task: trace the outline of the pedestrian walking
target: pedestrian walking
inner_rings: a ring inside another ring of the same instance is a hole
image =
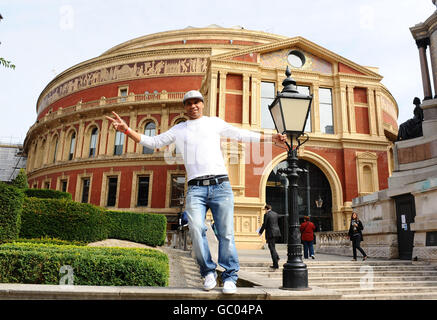
[[[364,250],[361,248],[360,243],[363,239],[362,231],[364,228],[362,223],[359,219],[357,214],[354,211],[351,216],[351,219],[350,226],[348,234],[352,242],[353,252],[353,257],[352,261],[356,261],[357,259],[357,249],[360,251],[363,256],[363,261],[367,260],[367,256]]]
[[[227,294],[236,293],[236,283],[238,278],[239,264],[234,237],[234,199],[221,149],[220,137],[224,137],[245,142],[274,142],[285,146],[286,135],[282,134],[266,135],[234,127],[218,117],[203,116],[204,104],[204,98],[198,90],[191,90],[185,94],[182,101],[188,120],[172,127],[167,131],[152,137],[137,133],[133,130],[113,111],[115,118],[107,117],[111,122],[115,130],[123,132],[130,138],[144,146],[151,149],[161,148],[174,142],[182,154],[187,175],[188,185],[185,206],[192,243],[192,248],[199,266],[201,275],[204,279],[204,290],[212,290],[216,285],[217,274],[216,270],[217,264],[212,259],[206,235],[207,228],[205,224],[206,212],[211,209],[217,232],[219,245],[218,254],[218,262],[224,269],[222,274],[223,288],[223,293]]]
[[[259,233],[260,237],[265,230],[266,241],[268,245],[273,263],[270,267],[274,269],[278,269],[279,267],[278,262],[280,259],[275,247],[275,244],[277,240],[281,235],[280,229],[278,223],[278,214],[274,211],[272,209],[271,205],[266,204],[264,208],[265,212],[264,216],[263,223],[258,233]]]
[[[316,229],[315,225],[310,221],[310,217],[309,216],[305,216],[304,218],[304,222],[300,225],[301,238],[304,248],[304,258],[307,259],[310,257],[315,260],[314,249],[314,232]]]

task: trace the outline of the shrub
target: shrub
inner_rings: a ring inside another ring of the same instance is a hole
[[[17,283],[52,284],[59,284],[61,275],[60,270],[62,266],[71,266],[73,271],[74,284],[79,285],[133,286],[168,286],[169,270],[168,257],[164,254],[155,250],[149,249],[111,248],[103,248],[72,246],[62,246],[43,244],[17,243],[0,245],[0,282]]]
[[[23,205],[22,220],[22,224],[20,232],[20,237],[28,238],[51,237],[71,241],[81,241],[90,242],[102,240],[108,238],[108,218],[103,209],[93,205],[80,203],[63,199],[48,199],[26,198]]]
[[[7,185],[4,183],[0,182],[0,242],[17,239],[19,234],[21,219],[21,215],[23,202],[25,197],[23,192],[19,189],[12,186]]]
[[[132,241],[146,244],[152,246],[158,246],[164,244],[166,236],[166,218],[164,215],[147,213],[140,213],[117,211],[106,211],[110,220],[109,229],[109,237],[119,239]]]
[[[39,238],[33,238],[29,239],[25,238],[19,238],[13,241],[15,243],[29,243],[48,244],[65,245],[86,246],[88,242],[74,241],[70,241],[53,238],[47,237],[43,237]]]
[[[69,193],[56,190],[48,189],[28,189],[30,188],[24,190],[27,197],[32,197],[50,199],[63,199],[72,200],[72,195]]]
[[[25,189],[29,188],[27,176],[25,169],[21,168],[18,174],[12,182],[12,185],[16,187],[21,189]]]

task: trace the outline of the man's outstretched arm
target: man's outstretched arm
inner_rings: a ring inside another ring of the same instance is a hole
[[[115,119],[107,116],[105,116],[111,123],[113,127],[116,131],[119,131],[124,133],[133,140],[138,143],[141,141],[141,135],[129,128],[129,127],[124,120],[120,118],[118,114],[113,111],[112,112],[115,117]]]

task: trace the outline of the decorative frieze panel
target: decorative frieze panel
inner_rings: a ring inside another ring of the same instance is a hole
[[[119,80],[133,79],[159,75],[178,74],[201,73],[206,72],[207,62],[207,58],[187,58],[183,59],[157,60],[138,62],[113,66],[104,68],[78,76],[65,82],[54,88],[42,97],[38,106],[38,114],[42,112],[47,106],[61,98],[80,90],[97,85]]]

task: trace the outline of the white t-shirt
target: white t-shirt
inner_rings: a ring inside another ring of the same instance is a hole
[[[151,137],[142,134],[140,144],[151,149],[160,148],[175,142],[177,148],[182,153],[187,174],[188,181],[200,176],[209,175],[226,175],[227,173],[220,145],[220,138],[225,137],[244,142],[259,142],[262,134],[235,127],[216,117],[211,117],[203,116],[200,118],[180,123],[174,126],[164,133]]]

